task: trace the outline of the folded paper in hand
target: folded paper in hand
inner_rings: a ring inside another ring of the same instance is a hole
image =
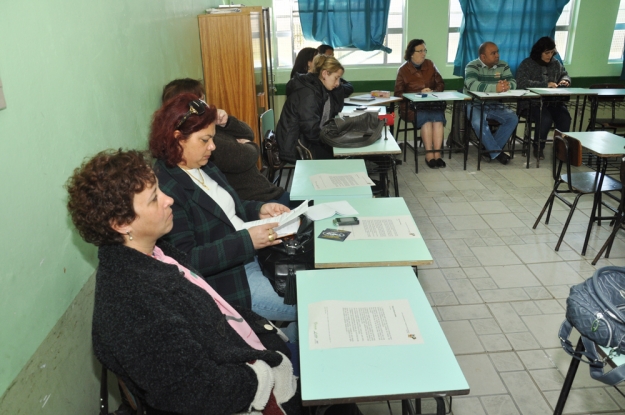
[[[306,200],[295,209],[287,213],[284,213],[278,216],[244,223],[244,229],[248,229],[252,227],[269,223],[276,223],[280,224],[272,230],[276,233],[277,238],[280,238],[297,233],[300,223],[299,216],[308,210],[308,200]]]

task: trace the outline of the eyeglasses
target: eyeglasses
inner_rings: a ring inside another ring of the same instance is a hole
[[[412,53],[423,53],[427,54],[428,52],[428,50],[426,49],[422,49],[424,50],[416,50]]]
[[[189,103],[189,110],[177,124],[175,129],[179,129],[182,124],[193,114],[199,115],[203,115],[208,107],[207,103],[200,99],[198,100],[194,100]]]

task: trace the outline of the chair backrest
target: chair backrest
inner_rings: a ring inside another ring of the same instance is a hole
[[[269,109],[260,115],[261,137],[265,137],[267,131],[271,130],[275,130],[275,122],[274,113],[273,109]]]
[[[571,166],[579,167],[582,163],[582,149],[581,142],[578,140],[569,136],[564,136],[559,130],[555,130],[554,135],[554,151],[556,160],[558,160]]]

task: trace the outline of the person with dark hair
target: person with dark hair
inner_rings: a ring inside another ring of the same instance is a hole
[[[289,78],[293,78],[299,75],[306,74],[310,72],[312,68],[312,62],[314,58],[317,54],[317,50],[313,48],[309,47],[305,47],[300,50],[297,55]]]
[[[506,165],[511,157],[502,151],[518,124],[518,115],[499,103],[493,103],[484,105],[483,114],[479,105],[467,105],[467,117],[472,113],[471,124],[476,134],[482,133],[481,143],[489,153],[491,159],[497,159],[501,164]],[[464,91],[495,92],[505,92],[516,88],[516,82],[507,63],[499,59],[499,50],[496,44],[492,42],[485,42],[478,47],[479,58],[468,63],[465,69]],[[499,122],[499,127],[494,135],[490,132],[486,118]]]
[[[224,299],[232,304],[248,308],[271,320],[296,321],[296,307],[285,304],[273,289],[268,279],[263,275],[255,255],[257,249],[281,243],[273,230],[276,223],[259,225],[245,229],[244,222],[273,217],[289,211],[288,207],[280,204],[241,200],[215,165],[209,161],[214,148],[216,109],[202,101],[192,94],[181,94],[164,103],[154,114],[149,139],[149,146],[152,156],[156,159],[155,170],[162,191],[174,199],[173,211],[174,217],[173,229],[162,238],[187,254],[189,262],[200,274]],[[290,330],[295,330],[295,325],[291,325]],[[295,331],[289,336],[294,339]]]
[[[541,37],[533,46],[529,57],[523,60],[517,70],[516,76],[518,88],[544,87],[553,88],[571,86],[571,79],[566,70],[559,60],[554,58],[557,52],[554,40],[548,37]],[[533,145],[534,157],[540,160],[544,159],[544,148],[551,125],[554,124],[556,129],[564,132],[569,131],[571,123],[571,117],[564,103],[558,99],[552,100],[543,98],[542,110],[537,106],[532,106],[531,118],[536,124]],[[520,106],[520,111],[528,111],[529,104]]]
[[[266,320],[250,310],[233,306],[199,276],[185,254],[159,239],[174,227],[173,199],[159,190],[157,178],[141,152],[102,151],[78,167],[65,185],[69,194],[67,206],[74,225],[84,240],[99,247],[92,327],[93,350],[98,360],[121,379],[134,396],[141,400],[149,414],[169,415],[186,414],[223,414],[244,413],[299,414],[301,402],[283,334]],[[206,108],[204,121],[215,119],[216,110]],[[270,412],[279,405],[283,411]],[[172,122],[179,123],[182,119],[173,117]]]
[[[225,124],[216,126],[214,140],[216,148],[212,153],[211,160],[226,177],[229,183],[235,190],[242,200],[253,200],[265,202],[273,201],[288,206],[290,202],[290,195],[282,188],[272,183],[257,169],[257,163],[260,153],[260,149],[254,141],[254,133],[248,125],[231,115],[226,114],[227,120]],[[163,103],[182,93],[191,93],[204,100],[205,93],[202,84],[196,80],[187,78],[172,81],[163,88]]]
[[[341,85],[340,79],[344,72],[343,66],[335,58],[324,55],[318,55],[314,57],[312,72],[307,74],[294,77],[287,85],[287,98],[281,113],[276,132],[276,136],[280,146],[281,156],[285,161],[293,163],[297,160],[296,146],[299,145],[307,149],[311,152],[314,159],[333,159],[332,149],[320,140],[321,129],[326,122],[337,115],[341,111],[343,104],[331,92]]]
[[[402,97],[404,93],[416,92],[423,93],[430,93],[444,90],[445,85],[441,75],[433,62],[427,58],[427,48],[423,39],[414,39],[409,42],[404,55],[404,62],[398,70],[394,92],[394,96]],[[404,119],[414,123],[416,128],[420,128],[422,141],[426,151],[425,158],[426,163],[430,168],[447,167],[441,156],[441,150],[443,142],[444,127],[446,123],[444,110],[419,110],[417,114],[402,101],[400,105],[400,116]]]
[[[334,57],[334,48],[330,45],[324,44],[322,44],[317,48],[318,54]]]

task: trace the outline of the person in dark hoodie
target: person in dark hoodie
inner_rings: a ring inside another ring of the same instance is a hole
[[[317,55],[313,61],[312,73],[296,76],[287,83],[287,99],[284,105],[278,124],[276,134],[280,146],[281,156],[285,161],[294,162],[298,159],[296,151],[296,145],[303,146],[311,152],[314,159],[328,159],[333,158],[331,148],[320,141],[320,132],[323,125],[341,111],[344,102],[331,92],[341,85],[340,80],[344,72],[343,66],[335,58],[324,55]]]

